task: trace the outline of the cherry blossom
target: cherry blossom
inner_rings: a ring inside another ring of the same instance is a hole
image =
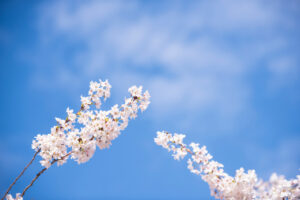
[[[129,98],[125,98],[125,102],[121,105],[114,105],[110,110],[106,111],[100,110],[103,101],[110,97],[110,92],[111,86],[108,81],[101,81],[97,82],[90,81],[90,88],[87,96],[81,96],[81,105],[79,111],[75,113],[73,109],[67,108],[66,112],[67,116],[65,119],[55,118],[57,125],[53,126],[48,134],[38,134],[32,142],[32,147],[36,152],[31,162],[24,169],[20,176],[19,175],[7,191],[7,194],[11,188],[32,162],[37,154],[42,157],[40,164],[46,168],[40,171],[28,186],[24,190],[22,194],[17,194],[14,199],[9,193],[9,195],[5,195],[7,200],[22,200],[25,193],[42,173],[55,163],[59,166],[67,162],[69,158],[75,160],[78,164],[86,162],[90,160],[94,154],[97,146],[101,149],[108,148],[110,147],[112,141],[117,138],[128,125],[129,120],[136,118],[139,110],[143,111],[146,110],[150,102],[150,95],[148,91],[142,92],[142,86],[133,86],[128,89],[130,96]]]
[[[106,111],[99,110],[103,100],[105,100],[110,97],[110,93],[111,85],[106,81],[100,81],[98,82],[90,81],[90,89],[87,97],[81,96],[81,109],[75,114],[73,110],[67,107],[67,116],[65,120],[57,118],[56,117],[57,125],[52,128],[50,133],[45,135],[37,135],[31,146],[37,151],[40,150],[39,154],[43,159],[40,163],[47,168],[50,167],[53,160],[58,160],[58,165],[61,165],[65,163],[69,157],[75,160],[80,164],[88,161],[93,156],[97,145],[100,149],[107,148],[111,145],[111,141],[115,139],[120,135],[120,131],[125,129],[127,127],[129,119],[132,119],[136,117],[139,109],[143,111],[147,108],[150,102],[149,100],[150,96],[148,91],[142,93],[142,86],[138,87],[134,86],[128,89],[131,96],[125,99],[125,103],[120,106],[115,104],[110,110]],[[97,109],[92,109],[93,104]],[[68,152],[72,152],[67,156]]]
[[[183,159],[187,154],[191,155],[187,162],[189,170],[193,173],[201,176],[201,178],[210,186],[211,195],[217,199],[232,200],[250,200],[254,199],[277,200],[300,199],[300,178],[299,174],[296,179],[287,180],[282,176],[272,175],[269,181],[265,182],[258,179],[255,170],[248,170],[246,173],[243,168],[237,169],[234,177],[231,176],[224,172],[222,164],[212,160],[212,156],[208,152],[205,146],[199,147],[199,144],[195,143],[187,145],[182,142],[186,135],[180,134],[175,134],[173,135],[167,132],[163,131],[162,132],[158,131],[157,136],[154,140],[156,144],[161,146],[172,152],[175,160]]]
[[[23,200],[23,198],[20,193],[17,193],[15,198],[13,198],[11,194],[8,194],[6,197],[7,200]]]

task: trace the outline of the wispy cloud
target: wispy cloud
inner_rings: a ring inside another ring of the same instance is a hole
[[[89,79],[105,76],[113,80],[123,80],[116,88],[123,90],[122,86],[127,84],[133,80],[137,80],[151,90],[153,96],[152,105],[155,115],[159,116],[172,110],[181,108],[186,112],[194,111],[203,112],[207,109],[229,122],[251,108],[250,101],[252,89],[248,80],[249,74],[262,68],[270,74],[270,81],[279,79],[283,83],[291,81],[286,75],[288,70],[292,74],[298,67],[291,68],[279,73],[278,59],[270,56],[279,52],[290,44],[290,40],[275,30],[287,30],[296,25],[289,21],[289,16],[281,11],[279,3],[270,5],[262,1],[220,1],[216,2],[198,1],[193,1],[187,4],[182,2],[165,2],[159,5],[153,4],[142,4],[138,1],[125,2],[121,1],[92,1],[86,2],[56,1],[43,5],[40,14],[39,25],[41,44],[48,48],[54,48],[51,53],[60,55],[65,50],[74,49],[72,55],[68,56],[68,61],[62,60],[56,62],[57,66],[53,68],[55,78],[39,74],[35,80],[42,80],[41,88],[46,86],[48,80],[50,86],[65,85],[64,80],[70,81],[74,80]],[[68,64],[76,68],[69,75],[67,70],[61,69]],[[60,46],[61,50],[57,53],[53,44]],[[286,57],[284,62],[289,62],[294,58]],[[261,64],[264,59],[272,64]]]

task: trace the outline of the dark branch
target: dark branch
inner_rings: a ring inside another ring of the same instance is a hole
[[[17,181],[24,173],[27,169],[32,163],[36,157],[37,155],[40,151],[40,149],[37,151],[36,151],[32,159],[31,160],[22,171],[14,181],[9,187],[6,192],[4,196],[3,196],[1,200],[5,200],[4,199],[9,192],[13,186]]]
[[[31,182],[24,190],[21,195],[23,197],[28,189],[32,186],[37,179],[49,168],[44,167],[46,168],[44,168],[38,173],[37,174],[33,180]],[[55,163],[60,160],[62,160],[69,156],[72,152],[70,152],[64,156],[60,159],[55,159],[52,161],[50,166],[51,166]]]

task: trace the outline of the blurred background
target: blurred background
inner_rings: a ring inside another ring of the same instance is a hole
[[[237,168],[255,169],[259,177],[267,180],[273,171],[292,179],[299,173],[300,161],[300,31],[300,2],[295,0],[285,1],[281,0],[267,1],[254,0],[244,1],[233,0],[221,1],[26,1],[11,0],[0,2],[0,65],[1,69],[0,130],[0,192],[2,196],[9,185],[32,157],[31,141],[37,133],[47,134],[55,123],[54,117],[65,118],[67,106],[76,110],[80,108],[80,95],[87,95],[90,80],[108,79],[112,86],[112,95],[103,108],[108,110],[113,104],[122,104],[130,85],[143,85],[152,95],[150,107],[135,120],[129,122],[129,126],[108,150],[98,150],[89,162],[79,165],[72,160],[60,167],[51,167],[26,194],[25,199],[61,200],[132,199],[146,200],[151,199],[211,199],[208,187],[199,176],[190,173],[186,167],[186,161],[176,162],[168,152],[155,144],[153,140],[158,129],[187,134],[186,142],[197,142],[206,146],[215,159],[225,165],[225,170],[232,176]],[[13,188],[12,193],[21,192],[41,167],[37,160],[17,185]]]

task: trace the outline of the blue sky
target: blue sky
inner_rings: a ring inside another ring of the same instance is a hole
[[[1,195],[32,156],[31,143],[34,136],[39,133],[47,134],[55,123],[54,117],[65,117],[65,111],[68,106],[76,110],[80,105],[80,95],[86,95],[90,80],[108,79],[112,86],[112,96],[105,104],[105,110],[116,103],[121,104],[130,85],[143,85],[152,95],[150,107],[135,120],[130,122],[129,126],[108,150],[97,150],[90,162],[80,165],[71,161],[61,167],[53,167],[43,175],[25,197],[32,199],[73,199],[209,199],[208,186],[198,177],[187,171],[185,160],[180,162],[173,160],[169,153],[152,142],[158,129],[187,134],[187,142],[195,141],[205,145],[216,160],[224,164],[226,171],[232,175],[240,167],[255,169],[260,178],[267,179],[273,171],[292,179],[299,172],[300,160],[300,117],[300,37],[300,6],[298,1],[245,1],[229,0],[225,1],[33,1],[1,1],[0,6],[0,40],[1,92],[0,107],[1,111],[0,180]],[[13,193],[20,192],[29,182],[40,167],[37,161],[14,188]]]

